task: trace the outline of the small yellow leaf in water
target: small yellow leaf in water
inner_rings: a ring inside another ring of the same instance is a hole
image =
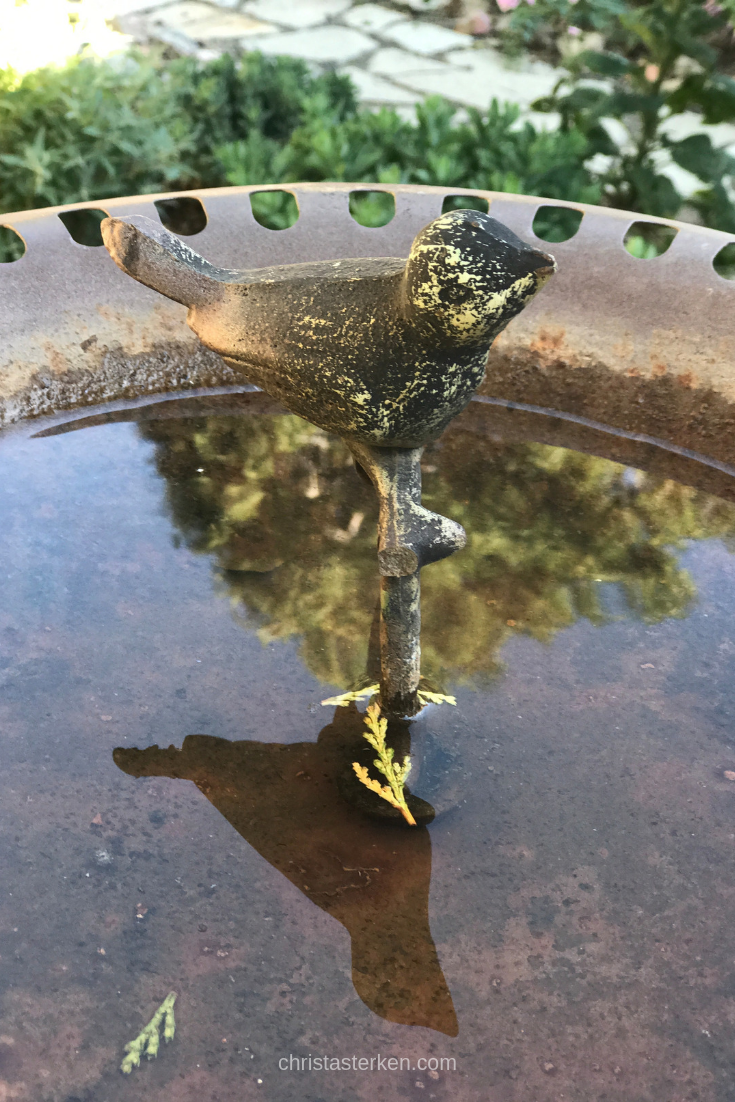
[[[381,718],[379,704],[373,704],[368,707],[365,717],[366,731],[362,734],[378,755],[373,764],[385,777],[389,784],[385,785],[370,777],[366,767],[353,761],[353,768],[360,782],[383,799],[399,810],[410,826],[417,824],[407,805],[404,793],[405,780],[411,768],[410,757],[406,757],[401,765],[394,764],[394,750],[385,744],[387,728],[387,719]]]
[[[368,698],[376,693],[379,689],[379,685],[375,683],[357,690],[349,691],[344,693],[321,701],[321,706],[328,706],[345,707],[350,703],[359,701]]]
[[[160,1043],[159,1029],[163,1020],[164,1026],[164,1040],[167,1042],[173,1039],[175,1032],[174,1004],[177,996],[175,992],[170,992],[158,1009],[151,1020],[134,1040],[125,1045],[126,1054],[121,1064],[121,1071],[125,1074],[130,1074],[134,1067],[140,1066],[140,1057],[144,1054],[150,1059],[157,1055]]]
[[[417,692],[420,704],[425,705],[430,703],[439,704],[446,703],[455,706],[457,702],[455,697],[451,695],[435,692],[425,689],[419,689]]]

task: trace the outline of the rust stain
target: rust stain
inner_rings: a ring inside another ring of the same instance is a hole
[[[698,387],[698,377],[691,371],[686,371],[675,376],[677,384],[686,389],[692,389]]]
[[[620,360],[630,359],[635,354],[635,346],[633,341],[628,337],[611,345],[611,351],[613,356]]]
[[[70,365],[67,359],[50,340],[43,341],[43,347],[47,357],[47,363],[51,370],[57,375],[61,375],[70,369]]]
[[[547,354],[551,352],[557,352],[563,347],[566,334],[564,329],[560,328],[555,330],[543,329],[540,330],[536,339],[530,343],[530,350],[536,352],[543,354]]]

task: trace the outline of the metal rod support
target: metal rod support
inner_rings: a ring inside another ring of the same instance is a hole
[[[379,500],[378,557],[381,580],[380,664],[381,704],[387,713],[410,716],[419,710],[417,691],[420,677],[420,567],[443,558],[466,545],[466,534],[459,524],[421,506],[421,457],[423,449],[382,448],[350,442],[353,456],[372,481]]]

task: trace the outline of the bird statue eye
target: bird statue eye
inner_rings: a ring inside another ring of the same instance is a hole
[[[446,305],[457,305],[466,302],[472,298],[474,294],[473,288],[466,284],[462,285],[458,284],[448,284],[443,287],[439,294],[439,300]]]

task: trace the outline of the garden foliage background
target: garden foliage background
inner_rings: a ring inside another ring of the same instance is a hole
[[[359,108],[348,78],[331,73],[314,74],[297,59],[225,55],[206,64],[187,57],[169,60],[153,51],[127,53],[104,61],[84,56],[21,76],[10,69],[0,70],[0,212],[127,194],[194,187],[315,180],[400,182],[530,193],[551,198],[609,204],[652,215],[687,218],[735,234],[734,159],[702,132],[677,141],[671,121],[684,112],[697,112],[707,124],[735,120],[735,82],[729,74],[735,60],[730,12],[712,0],[646,0],[538,0],[519,3],[506,17],[498,42],[508,53],[528,48],[566,68],[553,94],[534,106],[560,120],[551,132],[521,120],[514,104],[489,101],[487,110],[462,112],[437,96],[424,101],[411,122],[395,111]],[[695,177],[695,192],[685,200],[663,168],[667,156]],[[599,49],[564,50],[572,32]],[[381,209],[366,207],[362,217],[381,221]]]

